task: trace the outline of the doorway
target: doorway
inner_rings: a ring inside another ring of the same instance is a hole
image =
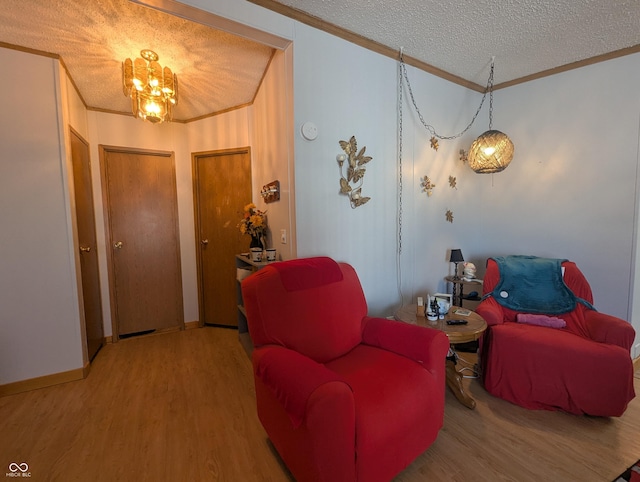
[[[104,146],[100,146],[100,156],[110,290],[110,295],[114,341],[120,338],[137,334],[184,328],[183,299],[174,154],[172,152],[144,150]]]
[[[196,233],[196,249],[197,257],[200,324],[230,327],[237,327],[237,296],[235,255],[249,250],[250,237],[240,234],[238,224],[242,215],[244,206],[252,201],[251,164],[250,147],[235,149],[196,153],[192,155]]]
[[[85,335],[88,357],[91,362],[104,343],[104,335],[96,237],[93,194],[90,165],[89,145],[74,129],[70,128],[70,138],[76,218],[80,256],[80,266],[85,328]]]

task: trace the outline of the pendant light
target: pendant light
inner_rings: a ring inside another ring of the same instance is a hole
[[[472,144],[469,150],[468,157],[468,163],[471,169],[477,173],[496,173],[502,171],[509,165],[513,158],[514,152],[514,145],[507,135],[500,131],[492,129],[493,89],[494,58],[492,58],[490,75],[487,86],[490,96],[489,119],[489,130],[480,135]]]
[[[134,60],[128,58],[123,63],[123,82],[124,94],[130,97],[132,102],[132,113],[138,118],[154,123],[160,123],[171,120],[173,106],[177,105],[177,78],[168,66],[163,68],[158,62],[159,56],[153,51],[146,49],[140,52],[141,57]]]

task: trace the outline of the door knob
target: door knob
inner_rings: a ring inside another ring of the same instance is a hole
[[[202,241],[201,239],[201,244],[205,246],[208,245],[209,241],[208,239],[203,239]]]
[[[87,252],[87,253],[91,251],[91,247],[87,246],[81,246],[80,249],[81,252]]]
[[[120,241],[119,241],[115,243],[114,246],[115,249],[121,249],[123,245],[124,244]]]

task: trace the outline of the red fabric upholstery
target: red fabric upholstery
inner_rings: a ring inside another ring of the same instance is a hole
[[[279,263],[272,265],[279,273],[283,287],[288,291],[294,291],[319,287],[323,285],[341,281],[343,278],[342,272],[338,264],[327,258],[304,258],[293,260],[287,263]],[[304,277],[298,276],[301,271],[308,273]]]
[[[446,336],[440,331],[390,320],[366,316],[367,307],[357,275],[351,266],[324,257],[271,264],[242,281],[242,290],[249,328],[255,347],[252,357],[254,372],[258,415],[273,444],[298,482],[311,481],[389,481],[432,444],[444,422],[445,359],[449,344]]]
[[[490,297],[481,302],[476,311],[487,321],[488,327],[480,342],[483,384],[494,395],[529,409],[563,410],[570,413],[598,416],[620,416],[635,395],[633,385],[633,366],[629,352],[635,336],[632,326],[623,320],[591,310],[580,304],[571,312],[555,316],[567,322],[565,328],[556,328],[516,323],[518,312],[502,307],[494,298]],[[568,261],[563,263],[565,284],[579,297],[591,303],[593,299],[589,284],[575,264]],[[484,281],[484,294],[491,292],[500,279],[497,263],[489,258]]]
[[[302,354],[320,363],[334,359],[348,352],[361,342],[361,322],[367,311],[366,301],[356,273],[351,266],[338,264],[330,258],[314,258],[308,262],[293,260],[269,265],[243,281],[242,287],[250,334],[255,346],[271,344],[280,345]],[[306,289],[287,290],[282,282],[281,273],[286,273],[289,287],[297,284],[293,279],[297,274],[299,286],[309,283],[308,279],[330,279],[337,268],[342,272],[342,279]]]

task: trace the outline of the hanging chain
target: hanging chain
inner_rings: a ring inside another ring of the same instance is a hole
[[[396,259],[397,271],[397,287],[401,302],[401,306],[404,305],[404,299],[402,291],[402,265],[401,261],[402,247],[402,228],[403,206],[403,117],[403,112],[402,108],[403,100],[403,79],[401,67],[398,68],[398,116],[399,124],[398,131],[398,163],[399,167],[398,182],[398,210],[397,219],[398,223],[397,232],[397,239],[398,247]]]
[[[493,59],[491,65],[490,73],[487,85],[487,89],[489,90],[490,99],[489,112],[489,130],[493,129],[492,128],[492,123],[493,101],[493,82],[494,68],[494,64]],[[486,89],[485,91],[485,97],[486,95]]]
[[[402,109],[403,99],[403,84],[402,73],[399,69],[399,87],[398,91],[399,119],[399,129],[398,133],[399,151],[399,177],[398,190],[399,196],[398,219],[398,254],[401,254],[402,250],[402,221],[403,207],[402,203],[403,187],[403,168],[402,164],[403,150],[403,113]]]
[[[402,69],[400,65],[398,68],[398,230],[397,234],[398,238],[398,252],[396,256],[396,273],[398,285],[398,293],[400,297],[400,306],[404,306],[404,295],[402,292],[402,196],[403,192],[402,175],[402,147],[403,135],[402,114],[402,93],[403,89],[402,74]],[[399,54],[402,56],[402,49]]]
[[[469,130],[477,118],[486,98],[487,93],[490,94],[489,117],[489,127],[491,130],[492,124],[493,98],[493,85],[494,63],[492,58],[490,73],[488,81],[479,106],[468,126],[458,134],[451,136],[443,136],[437,133],[434,127],[426,123],[416,103],[408,76],[406,66],[404,62],[402,48],[400,51],[400,60],[398,72],[398,164],[399,168],[398,179],[398,210],[397,219],[398,223],[397,232],[397,241],[398,245],[397,258],[397,268],[398,278],[397,280],[398,290],[401,300],[401,305],[404,305],[404,297],[402,291],[402,268],[401,264],[402,244],[403,193],[403,88],[405,79],[407,84],[407,89],[416,112],[422,124],[431,134],[431,135],[443,140],[450,140],[460,137]]]
[[[456,135],[448,136],[444,136],[437,133],[434,127],[426,123],[416,103],[408,76],[406,66],[404,62],[403,55],[401,49],[400,56],[400,62],[401,76],[406,80],[408,92],[415,110],[423,126],[436,138],[444,140],[450,140],[460,137],[469,130],[475,121],[484,103],[487,93],[490,93],[490,109],[489,116],[490,120],[489,124],[491,129],[492,121],[493,87],[493,81],[494,63],[492,59],[489,78],[487,85],[484,91],[482,99],[478,108],[471,121],[466,128]]]

